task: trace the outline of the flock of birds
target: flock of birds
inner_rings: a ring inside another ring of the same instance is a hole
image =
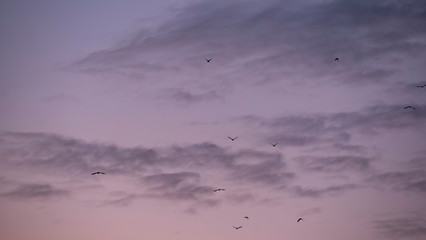
[[[90,174],[92,175],[102,175],[107,173],[96,171],[98,172],[94,172]],[[406,106],[405,105],[404,109],[409,109],[416,110],[416,108],[410,105]],[[227,189],[221,188],[216,188],[218,189],[214,189],[213,192],[217,192],[224,191]],[[235,141],[238,137],[239,136],[233,137],[228,136],[228,137],[231,141]],[[242,228],[244,226],[233,226],[234,229],[238,230]],[[213,58],[205,58],[206,63],[210,63],[212,59]],[[422,84],[424,85],[419,85],[415,87],[421,88],[425,88],[426,86],[426,84]],[[301,218],[298,218],[296,222],[298,223],[305,219]],[[274,147],[276,147],[278,143],[272,143],[270,144]],[[336,57],[334,60],[336,61],[340,61],[340,59]],[[248,216],[244,216],[245,219],[249,220],[249,218]]]

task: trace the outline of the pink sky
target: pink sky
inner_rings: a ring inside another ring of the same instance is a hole
[[[334,239],[357,240],[396,239],[419,240],[426,238],[426,104],[426,83],[426,31],[426,7],[422,0],[392,1],[336,0],[284,1],[201,1],[150,1],[61,1],[8,1],[0,3],[0,231],[0,240],[116,240],[271,239]],[[108,174],[91,176],[97,170]],[[404,109],[409,104],[417,110]],[[227,136],[239,137],[231,142]],[[218,187],[226,191],[213,192]],[[237,231],[232,226],[244,226]],[[213,58],[208,64],[204,58]]]

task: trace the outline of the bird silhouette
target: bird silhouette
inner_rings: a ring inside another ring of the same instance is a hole
[[[296,221],[299,222],[303,220],[303,218],[300,218]]]
[[[234,138],[228,136],[228,138],[232,141],[236,140],[238,137],[238,136]]]
[[[270,144],[274,147],[276,147],[277,143],[273,144],[273,143]]]
[[[339,61],[339,57],[338,59],[337,57],[333,60],[338,61]]]
[[[238,227],[233,226],[233,228],[235,228],[237,230],[241,228],[242,228],[242,226],[238,226]]]
[[[217,188],[219,189],[214,189],[213,192],[224,191],[227,189]]]
[[[249,217],[247,216],[243,217],[246,218],[248,221]]]
[[[208,58],[205,58],[206,62],[210,63],[209,62],[213,59],[212,58],[206,59]]]
[[[426,87],[426,84],[422,85],[419,85],[415,87],[422,88]]]
[[[411,109],[415,110],[417,109],[411,106],[407,106],[403,108],[406,109]]]
[[[92,175],[103,174],[107,174],[103,172],[94,172],[92,173],[90,174]]]

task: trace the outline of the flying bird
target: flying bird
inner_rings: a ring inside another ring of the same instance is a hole
[[[338,59],[337,57],[333,60],[338,61],[339,61],[339,57]]]
[[[296,221],[299,222],[303,220],[303,218],[300,218]]]
[[[242,226],[238,226],[238,227],[233,226],[233,228],[235,228],[237,230],[241,228],[242,228]]]
[[[273,144],[273,143],[270,144],[274,147],[276,147],[277,143]]]
[[[422,88],[426,87],[426,84],[417,86],[415,87]]]
[[[411,106],[407,106],[403,108],[406,109],[411,109],[415,110],[417,109]]]
[[[243,217],[246,218],[248,221],[249,217],[247,216]]]
[[[227,189],[217,188],[219,189],[214,189],[213,192],[224,191]]]
[[[232,141],[236,140],[238,137],[238,136],[234,138],[228,136],[228,138]]]
[[[213,59],[211,58],[207,59],[206,57],[205,59],[208,63]]]
[[[103,174],[107,174],[103,172],[94,172],[92,173],[90,174],[92,175]]]

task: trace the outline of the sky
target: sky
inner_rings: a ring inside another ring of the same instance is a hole
[[[184,0],[180,1],[162,0],[108,0],[40,1],[6,0],[0,3],[0,238],[8,240],[87,240],[92,239],[115,240],[205,240],[228,239],[242,240],[269,239],[423,240],[426,235],[426,86],[426,54],[426,2],[422,0],[261,0]],[[107,173],[103,175],[90,175],[98,171]],[[239,137],[233,142],[227,137]],[[214,192],[219,187],[227,190]],[[237,230],[232,226],[244,226]]]

